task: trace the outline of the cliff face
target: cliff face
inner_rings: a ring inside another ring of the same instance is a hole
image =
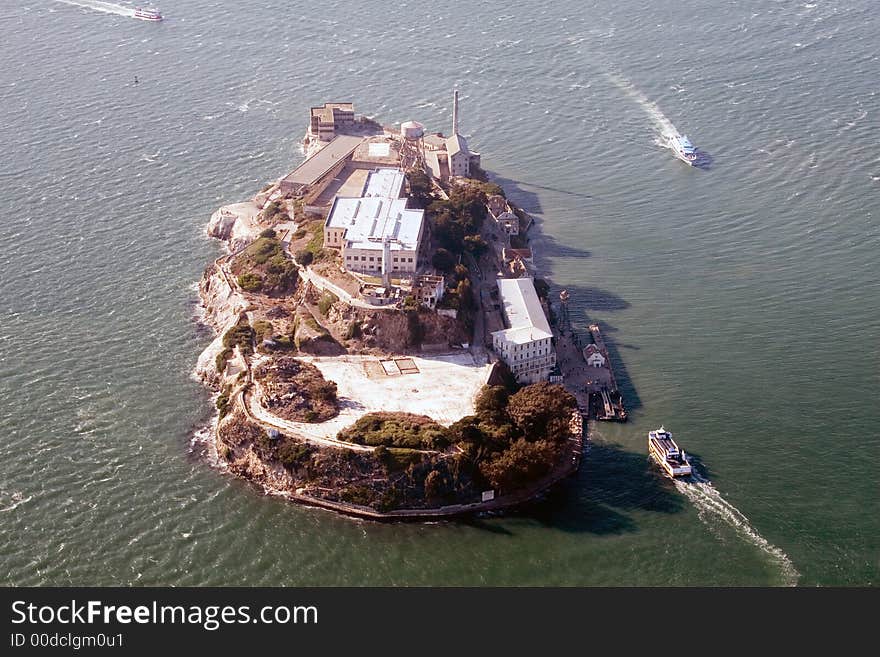
[[[207,227],[207,235],[226,242],[230,252],[235,252],[251,243],[258,235],[261,229],[258,225],[257,220],[260,209],[253,201],[222,206],[212,215]]]
[[[239,316],[247,307],[247,302],[241,294],[230,287],[226,278],[215,264],[207,269],[199,285],[200,296],[205,307],[205,322],[214,328],[217,334],[215,338],[200,355],[197,362],[195,373],[197,377],[212,389],[219,390],[223,382],[215,364],[217,355],[223,350],[223,335],[238,322]]]
[[[241,293],[233,288],[226,275],[222,272],[218,263],[213,263],[205,272],[199,285],[200,296],[205,309],[204,319],[217,333],[216,337],[198,358],[195,375],[208,386],[218,391],[224,382],[221,375],[216,368],[216,357],[224,349],[222,341],[225,333],[237,323],[240,315],[250,305]],[[255,221],[260,209],[253,203],[247,202],[222,207],[213,214],[207,226],[208,235],[226,242],[228,250],[233,253],[249,244],[257,238],[261,228]]]

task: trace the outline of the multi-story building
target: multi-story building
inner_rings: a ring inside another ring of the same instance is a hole
[[[400,196],[404,180],[404,173],[397,169],[375,169],[368,177],[361,197],[355,198],[336,197],[324,225],[324,244],[328,247],[339,248],[344,266],[350,271],[374,275],[411,276],[419,267],[419,256],[425,231],[424,210],[406,209],[407,199]]]
[[[324,103],[324,105],[310,108],[310,120],[309,135],[321,141],[331,141],[337,134],[350,132],[355,122],[353,103]]]
[[[508,328],[492,332],[493,348],[498,355],[509,367],[519,382],[529,384],[547,380],[556,362],[556,355],[552,340],[553,335],[531,278],[503,279],[497,280],[499,296],[503,306],[503,312]]]

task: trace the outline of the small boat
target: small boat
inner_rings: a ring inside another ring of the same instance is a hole
[[[147,8],[135,7],[134,17],[142,20],[155,21],[159,21],[163,20],[163,17],[159,11],[151,8]]]
[[[649,431],[648,436],[648,447],[651,458],[659,465],[666,475],[672,478],[692,475],[692,469],[683,450],[680,450],[673,438],[672,433],[666,430],[661,425],[660,429]]]
[[[668,144],[679,159],[693,166],[697,158],[697,153],[696,149],[690,141],[687,136],[676,134],[668,136]]]

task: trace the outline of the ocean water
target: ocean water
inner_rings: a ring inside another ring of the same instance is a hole
[[[157,25],[131,19],[131,5],[81,0],[29,0],[8,4],[0,19],[0,123],[2,206],[0,269],[0,583],[30,585],[415,585],[876,585],[880,572],[879,403],[880,379],[880,159],[878,155],[878,18],[869,0],[700,2],[666,0],[621,2],[379,3],[181,0],[158,3],[167,19]],[[198,437],[213,411],[208,393],[190,377],[198,354],[212,336],[199,325],[195,282],[221,245],[204,237],[204,224],[217,205],[241,200],[297,164],[309,105],[345,99],[385,123],[414,119],[448,132],[453,86],[461,91],[461,127],[494,175],[541,224],[535,247],[540,266],[557,287],[570,290],[575,324],[602,322],[632,412],[629,424],[600,426],[580,473],[544,501],[517,513],[463,522],[393,525],[362,522],[272,499],[213,465]],[[703,464],[698,482],[672,484],[653,473],[645,457],[645,432],[664,423]],[[708,170],[690,169],[662,147],[662,135],[677,127],[711,156]]]

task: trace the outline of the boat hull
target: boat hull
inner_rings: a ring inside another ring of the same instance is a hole
[[[648,443],[649,456],[660,468],[663,473],[669,478],[686,477],[692,475],[692,467],[687,461],[681,462],[670,462],[666,455],[660,452],[649,438]]]

